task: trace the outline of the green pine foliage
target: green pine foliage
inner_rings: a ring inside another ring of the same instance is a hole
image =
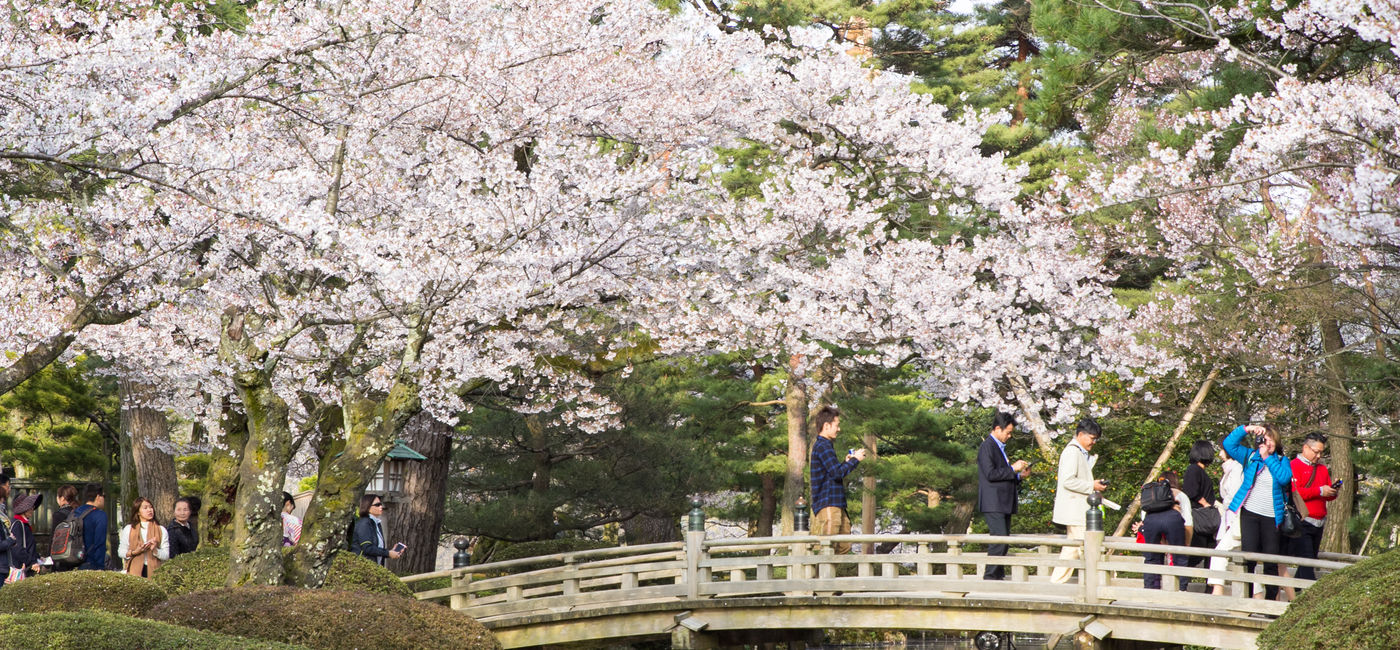
[[[0,398],[0,466],[21,465],[31,478],[61,480],[75,476],[80,478],[97,477],[112,459],[103,454],[105,440],[109,452],[114,452],[118,408],[115,387],[112,382],[94,374],[99,365],[90,359],[81,359],[71,364],[55,363],[42,370]]]

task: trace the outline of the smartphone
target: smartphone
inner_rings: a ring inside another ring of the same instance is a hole
[[[406,545],[401,542],[400,543],[396,543],[392,550],[398,553],[402,553],[406,549]]]

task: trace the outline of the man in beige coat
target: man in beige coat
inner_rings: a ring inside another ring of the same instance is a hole
[[[1106,487],[1105,482],[1094,480],[1092,471],[1097,457],[1091,456],[1090,451],[1101,435],[1101,428],[1094,419],[1086,417],[1078,422],[1074,439],[1063,449],[1059,463],[1056,492],[1052,518],[1053,523],[1066,526],[1069,539],[1084,540],[1087,498],[1093,491],[1102,492]],[[1055,583],[1066,583],[1073,574],[1073,567],[1055,567],[1050,580]],[[1060,559],[1079,560],[1082,548],[1067,546],[1062,549]],[[1105,500],[1104,504],[1116,509],[1117,505]]]

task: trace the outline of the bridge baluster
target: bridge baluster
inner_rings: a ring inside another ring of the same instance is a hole
[[[921,557],[916,563],[916,573],[920,576],[928,576],[932,575],[932,571],[931,562]],[[929,544],[926,542],[919,542],[916,547],[916,551],[921,556],[926,556],[929,552]]]
[[[963,576],[962,565],[955,561],[947,564],[945,570],[948,578],[953,579],[962,579]],[[962,543],[957,540],[949,540],[947,553],[955,558],[962,555],[961,549]]]

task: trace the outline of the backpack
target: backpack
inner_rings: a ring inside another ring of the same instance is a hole
[[[85,559],[85,546],[83,534],[83,519],[97,509],[91,508],[78,517],[70,516],[56,527],[51,536],[50,553],[53,563],[68,566],[75,566],[81,564]]]
[[[1146,483],[1143,487],[1140,494],[1140,502],[1142,510],[1147,513],[1159,512],[1171,509],[1176,506],[1176,500],[1169,483],[1163,480]]]

